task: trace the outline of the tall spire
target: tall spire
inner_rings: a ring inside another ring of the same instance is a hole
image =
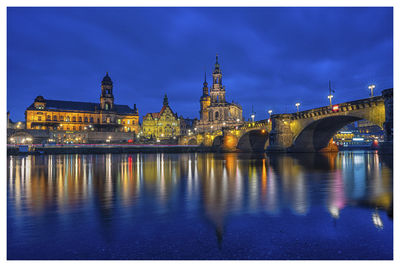
[[[164,106],[168,106],[168,98],[166,93],[164,97],[163,104]]]
[[[206,78],[206,73],[205,71],[204,78],[204,82],[203,83],[204,87],[208,86],[208,84]]]
[[[217,74],[221,73],[220,68],[220,66],[218,62],[218,54],[216,54],[216,58],[215,67],[213,73],[213,74]]]

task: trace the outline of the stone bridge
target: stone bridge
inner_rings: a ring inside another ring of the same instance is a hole
[[[268,134],[271,129],[271,123],[267,120],[260,120],[262,121],[250,122],[245,122],[241,127],[227,127],[220,130],[209,133],[199,133],[186,136],[180,138],[179,143],[183,145],[202,145],[215,148],[216,150],[223,151],[235,151],[250,152],[265,151],[268,145]]]
[[[289,114],[276,114],[271,117],[272,123],[272,128],[269,134],[270,138],[270,144],[267,151],[311,152],[319,151],[327,146],[334,134],[346,125],[353,122],[364,119],[369,121],[381,127],[385,132],[385,142],[392,142],[393,138],[393,89],[387,89],[383,91],[381,96],[374,97],[328,106],[318,108]]]
[[[353,122],[364,119],[369,121],[381,127],[385,132],[385,142],[380,146],[387,147],[385,150],[390,153],[393,148],[392,144],[393,138],[393,89],[385,89],[380,96],[337,104],[289,114],[276,114],[271,116],[271,121],[265,120],[254,122],[245,122],[243,126],[234,128],[228,128],[210,133],[199,133],[181,137],[179,143],[185,145],[204,145],[209,147],[214,146],[217,150],[230,151],[236,150],[248,152],[268,151],[293,152],[314,152],[319,151],[326,147],[334,134],[346,125]]]

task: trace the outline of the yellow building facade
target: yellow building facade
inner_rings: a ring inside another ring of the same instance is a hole
[[[142,130],[144,138],[155,138],[159,140],[175,138],[180,135],[180,121],[177,115],[173,113],[173,112],[168,103],[168,99],[166,95],[165,95],[162,108],[160,112],[156,113],[149,113],[144,116],[142,124]]]
[[[50,100],[46,99],[42,96],[38,96],[31,105],[27,108],[25,113],[26,129],[52,130],[55,131],[109,131],[132,132],[139,133],[139,114],[135,103],[133,110],[127,105],[120,105],[114,104],[113,85],[111,78],[107,74],[103,79],[101,85],[101,90],[100,103],[80,102],[72,101]]]

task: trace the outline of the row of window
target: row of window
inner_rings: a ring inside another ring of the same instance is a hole
[[[68,130],[78,131],[82,131],[84,129],[83,126],[63,126],[65,127],[60,127],[59,130],[65,130],[70,131]],[[132,129],[129,127],[126,128],[121,130],[121,131],[130,132],[132,131],[133,133],[134,129],[132,128]],[[40,129],[45,130],[46,128],[46,126],[35,126],[37,127],[33,127],[33,129]],[[51,127],[47,129],[52,129],[52,127]],[[56,130],[56,128],[53,129]]]
[[[69,121],[76,122],[83,122],[88,123],[90,120],[90,124],[94,122],[94,118],[93,117],[87,118],[89,117],[84,117],[82,120],[82,117],[78,117],[78,121],[76,117],[72,117],[72,120],[71,120],[70,116],[66,116],[65,121],[67,122],[71,122]],[[46,119],[46,121],[58,121],[56,115],[53,116],[53,119],[49,114]],[[64,117],[60,115],[59,120],[60,121],[64,121]],[[108,116],[105,122],[110,123],[110,119]],[[38,121],[42,121],[42,117],[40,116],[38,116]],[[121,119],[118,119],[118,123],[121,124]],[[127,120],[127,124],[130,124],[130,120]],[[100,120],[101,119],[97,119],[98,124]],[[123,121],[123,124],[125,124],[125,121]]]
[[[78,117],[78,122],[83,122],[83,121],[87,123],[90,121],[92,123],[94,122],[94,118],[92,117],[89,118],[85,116],[83,120],[82,117]],[[58,121],[58,119],[56,115],[55,114],[52,118],[49,114],[46,118],[46,121]],[[71,120],[70,116],[66,116],[65,119],[66,122],[70,122]],[[75,116],[73,117],[72,118],[72,122],[77,122],[77,118]],[[64,116],[60,116],[59,119],[59,121],[64,121]],[[38,116],[38,121],[40,121],[42,120],[41,116]]]

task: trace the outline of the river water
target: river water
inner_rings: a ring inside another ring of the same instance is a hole
[[[8,156],[7,161],[7,259],[393,259],[393,249],[392,168],[375,152],[353,151],[334,154],[253,155],[232,153],[222,154],[131,154]]]

